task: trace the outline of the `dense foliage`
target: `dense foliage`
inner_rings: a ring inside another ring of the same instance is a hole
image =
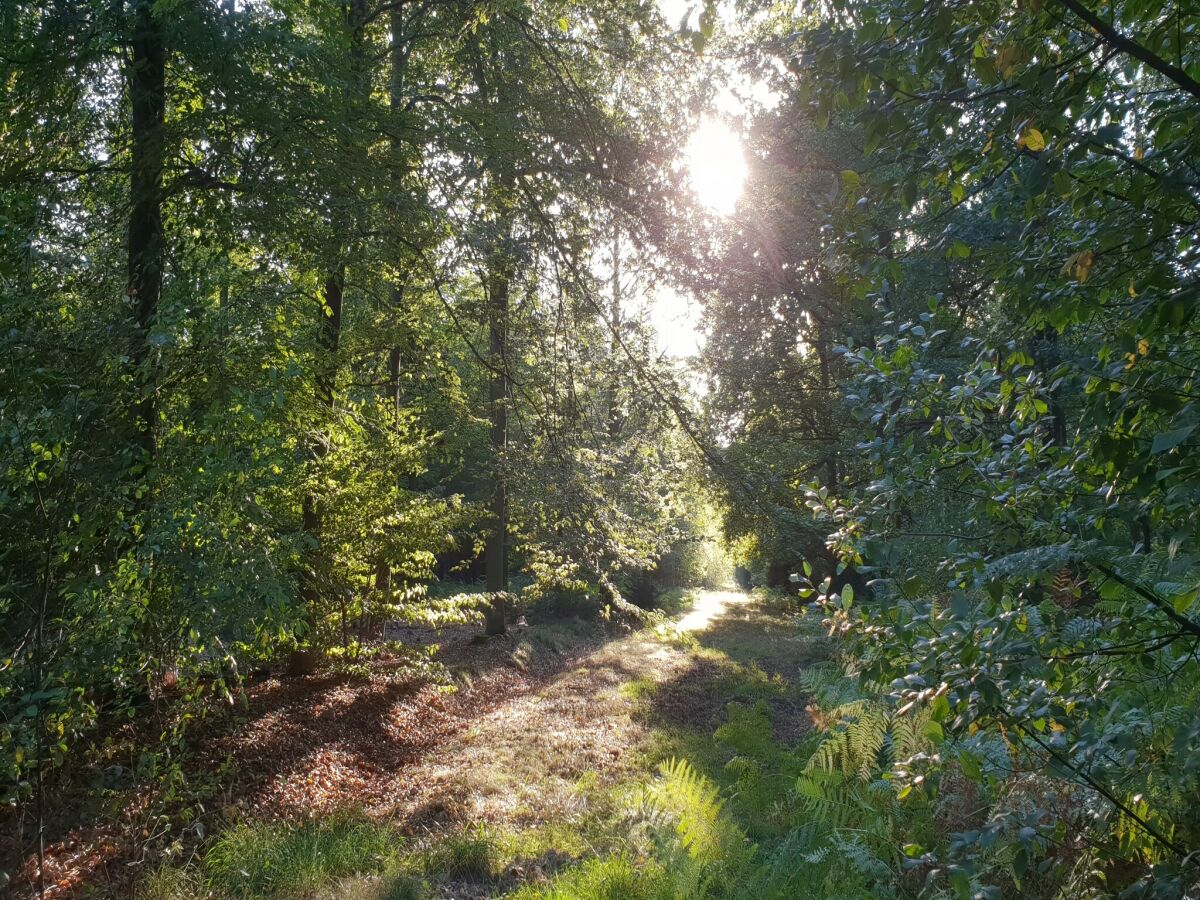
[[[640,4],[305,2],[69,2],[4,4],[0,18],[0,490],[0,794],[15,811],[40,817],[48,781],[79,770],[124,721],[153,708],[153,724],[136,736],[146,772],[172,772],[171,738],[189,718],[186,701],[224,694],[250,669],[286,657],[302,672],[324,651],[354,657],[385,619],[421,617],[434,573],[471,578],[487,545],[490,630],[503,630],[509,574],[525,571],[537,592],[569,587],[622,607],[620,586],[652,567],[689,520],[677,491],[687,452],[662,404],[640,388],[646,377],[673,378],[643,320],[623,310],[620,279],[603,273],[643,259],[673,197],[670,161],[688,110],[663,103],[658,84],[692,54],[654,11]]]
[[[717,258],[740,268],[735,291],[719,289],[709,303],[717,428],[729,437],[731,454],[782,498],[730,520],[733,535],[750,534],[750,555],[790,566],[868,688],[886,693],[895,715],[928,716],[937,747],[891,758],[878,772],[912,808],[952,800],[969,780],[983,815],[945,833],[909,831],[899,869],[924,873],[926,889],[968,893],[1181,895],[1195,890],[1200,728],[1196,559],[1196,250],[1200,11],[1191,4],[1043,2],[898,3],[835,2],[765,20],[746,59],[781,92],[779,106],[758,120],[755,181]],[[724,480],[730,497],[745,493],[748,479],[731,465]],[[779,200],[785,190],[805,204],[808,217]],[[741,276],[748,260],[775,280]],[[837,391],[823,372],[836,365]]]
[[[732,751],[722,777],[675,760],[640,794],[639,827],[655,852],[594,861],[559,883],[565,895],[608,878],[651,896],[1193,896],[1200,888],[1200,521],[1200,345],[1196,332],[1200,205],[1200,5],[1139,0],[828,0],[812,4],[702,3],[672,23],[654,2],[560,0],[16,0],[0,5],[0,782],[22,856],[42,850],[49,805],[93,788],[155,783],[167,817],[188,806],[185,728],[256,668],[362,667],[393,620],[472,620],[502,634],[519,604],[568,598],[635,620],[657,584],[721,583],[727,559],[713,547],[718,520],[744,581],[799,594],[825,629],[833,659],[799,672],[814,729],[785,748],[773,738],[768,706],[733,706],[712,744]],[[680,158],[696,121],[723,87],[757,97],[743,109],[749,180],[731,217],[706,216],[688,194]],[[704,299],[705,344],[692,373],[661,353],[639,305],[667,276]],[[287,845],[328,858],[310,883],[335,875],[343,842],[385,856],[389,830],[337,822],[290,830]],[[208,869],[237,878],[238,850],[277,836],[249,825],[215,843]],[[746,825],[722,811],[731,791],[758,822]],[[483,581],[469,597],[444,582]]]

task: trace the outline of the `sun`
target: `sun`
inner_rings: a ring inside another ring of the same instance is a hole
[[[705,116],[685,146],[684,159],[690,186],[701,204],[720,215],[727,216],[733,213],[742,191],[747,172],[742,143],[739,137],[727,123],[713,116]]]

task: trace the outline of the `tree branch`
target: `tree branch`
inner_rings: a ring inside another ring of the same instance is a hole
[[[1167,78],[1196,98],[1200,100],[1200,84],[1182,69],[1167,62],[1142,45],[1123,35],[1084,6],[1077,0],[1057,0],[1061,4],[1073,12],[1099,34],[1103,40],[1111,46],[1142,62]]]

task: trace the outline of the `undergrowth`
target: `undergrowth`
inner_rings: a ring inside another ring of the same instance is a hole
[[[403,840],[388,826],[367,821],[348,812],[328,819],[295,824],[259,823],[235,826],[218,836],[205,854],[200,869],[165,868],[150,879],[141,892],[142,900],[186,900],[209,896],[239,900],[243,898],[281,898],[320,893],[341,878],[364,873],[385,871],[398,861]]]
[[[525,887],[515,895],[522,898],[611,897],[732,898],[829,898],[892,897],[919,891],[897,849],[899,835],[920,831],[918,820],[931,818],[929,808],[901,802],[887,774],[895,763],[932,748],[927,717],[894,714],[833,662],[796,660],[805,666],[794,681],[767,676],[756,660],[803,652],[805,638],[816,638],[816,626],[796,617],[792,604],[756,603],[758,613],[777,627],[761,633],[758,642],[747,641],[734,626],[701,637],[699,656],[720,669],[694,691],[739,698],[726,706],[726,721],[713,731],[659,719],[646,763],[657,764],[658,776],[641,788],[632,807],[626,845],[618,852],[575,865],[543,888]],[[798,742],[782,743],[775,734],[774,702],[791,709],[804,698],[813,725]],[[657,685],[639,681],[623,692],[654,719]]]
[[[633,678],[620,691],[651,728],[651,742],[640,750],[640,766],[657,774],[648,780],[602,784],[593,771],[578,780],[581,816],[518,830],[471,825],[406,850],[388,828],[350,819],[296,826],[242,826],[217,839],[190,885],[172,885],[179,872],[163,874],[152,897],[174,900],[212,895],[220,897],[336,896],[345,898],[438,897],[460,884],[473,884],[473,896],[509,896],[525,900],[667,900],[671,898],[839,898],[958,895],[978,889],[975,875],[950,886],[921,866],[920,856],[954,820],[955,785],[947,781],[938,801],[906,795],[892,776],[897,767],[938,750],[939,729],[926,712],[896,712],[823,652],[809,656],[818,627],[780,605],[756,604],[753,619],[718,622],[688,655],[698,668],[683,670],[675,683]],[[715,728],[677,717],[704,696],[726,700],[723,718]],[[779,732],[780,717],[800,715],[808,725]],[[790,668],[791,678],[768,673],[781,664]],[[747,626],[760,627],[758,641],[747,639]],[[993,864],[1006,865],[1000,852]]]

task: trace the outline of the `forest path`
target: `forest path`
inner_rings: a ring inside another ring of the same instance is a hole
[[[544,884],[566,865],[623,850],[641,786],[655,777],[659,762],[684,755],[702,768],[723,766],[712,731],[727,722],[729,704],[767,704],[776,742],[793,745],[812,727],[805,699],[794,682],[801,670],[826,654],[824,643],[796,629],[794,613],[774,609],[741,592],[696,591],[686,612],[658,627],[647,628],[603,644],[536,689],[499,703],[423,759],[408,775],[418,791],[385,813],[409,835],[414,871],[429,877],[434,897],[463,899],[501,897],[524,886]],[[343,897],[372,897],[369,879],[351,884]],[[535,629],[527,640],[538,643]]]
[[[766,720],[771,754],[797,747],[813,727],[799,675],[830,652],[823,633],[799,621],[793,599],[725,591],[693,591],[675,599],[687,608],[657,624],[615,636],[591,618],[551,615],[515,623],[507,636],[480,642],[477,624],[409,630],[399,638],[411,646],[434,645],[460,687],[454,692],[379,670],[366,677],[328,673],[300,679],[272,678],[248,689],[248,706],[214,723],[197,759],[213,774],[228,759],[234,774],[222,789],[228,805],[212,817],[212,836],[202,857],[156,873],[129,867],[139,844],[122,842],[138,815],[70,833],[51,848],[56,897],[89,896],[177,900],[219,897],[482,900],[524,891],[524,899],[588,859],[635,859],[646,850],[637,834],[645,788],[667,759],[686,759],[704,776],[723,787],[733,749],[715,733],[741,707]],[[752,831],[764,811],[746,809],[741,826]],[[735,790],[727,809],[742,806]],[[381,837],[355,845],[362,834]]]
[[[420,794],[394,809],[397,818],[419,825],[423,817],[524,829],[584,813],[580,788],[581,779],[588,789],[622,780],[640,771],[639,751],[645,750],[651,732],[646,722],[638,721],[639,695],[678,676],[694,661],[685,637],[705,630],[732,608],[746,603],[748,595],[727,591],[699,591],[687,613],[665,626],[641,630],[604,644],[538,690],[517,696],[479,717],[470,727],[441,746],[412,772],[411,782],[422,786]],[[536,643],[540,636],[535,632],[529,640]]]

